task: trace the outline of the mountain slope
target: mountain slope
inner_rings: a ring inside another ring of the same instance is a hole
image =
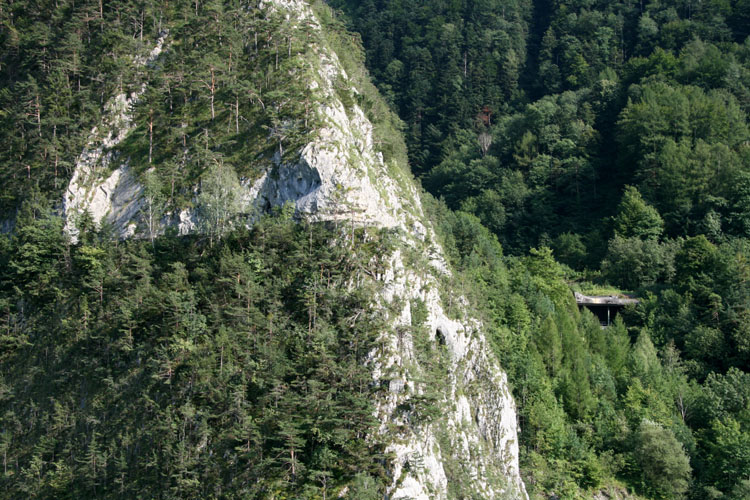
[[[749,463],[737,459],[725,475],[726,454],[743,455],[750,427],[745,391],[727,390],[750,370],[748,351],[748,225],[750,42],[747,30],[749,2],[615,1],[457,1],[449,2],[331,0],[354,30],[361,34],[376,83],[406,123],[410,157],[428,190],[452,207],[475,215],[501,240],[509,268],[521,260],[521,277],[511,278],[511,288],[533,313],[527,325],[500,314],[498,324],[513,331],[506,338],[515,347],[500,354],[517,398],[522,426],[521,462],[531,497],[599,497],[598,486],[617,480],[649,498],[747,498]],[[569,288],[604,295],[627,292],[643,298],[639,306],[623,315],[624,323],[602,335],[595,323],[568,307]],[[515,55],[526,54],[522,72],[507,73],[511,45]],[[531,264],[543,283],[528,287]],[[498,96],[497,85],[510,82],[510,95]],[[504,295],[496,304],[514,303],[514,296]],[[668,454],[654,453],[657,444],[673,450]],[[568,282],[559,295],[553,283]],[[738,403],[724,408],[730,397]],[[493,301],[493,287],[485,288]]]
[[[91,228],[106,226],[118,236],[146,237],[157,248],[159,234],[202,234],[211,249],[232,231],[257,223],[273,207],[285,206],[306,223],[326,222],[333,226],[338,245],[371,245],[378,239],[367,230],[359,241],[362,226],[392,232],[392,247],[349,266],[337,282],[347,290],[373,290],[368,307],[361,304],[349,310],[354,326],[365,308],[382,315],[382,327],[366,362],[375,388],[374,411],[379,423],[366,437],[358,431],[358,439],[384,445],[388,478],[385,485],[390,498],[526,498],[519,472],[515,406],[504,375],[467,300],[445,286],[452,278],[438,238],[421,204],[419,192],[410,178],[392,117],[371,86],[357,56],[333,49],[348,46],[345,33],[335,32],[326,7],[296,0],[261,1],[257,6],[214,3],[201,7],[207,27],[177,19],[159,30],[147,57],[131,58],[127,72],[137,77],[130,92],[114,93],[78,159],[63,203],[67,231],[77,242],[72,251],[79,269],[88,271],[87,287],[98,292],[102,308],[108,288]],[[55,480],[55,471],[77,471],[75,453],[51,444],[56,469],[34,469],[34,460],[48,460],[46,453],[15,456],[17,472]],[[94,454],[82,460],[98,460],[94,444],[97,435],[112,435],[113,427],[134,425],[129,416],[120,423],[92,410],[88,415],[95,429],[81,445]],[[4,404],[40,406],[51,417],[53,409],[32,390],[14,396]],[[12,352],[16,362],[32,359],[39,325],[21,325],[31,345]],[[105,477],[109,468],[93,467],[87,488],[114,484]],[[173,485],[175,495],[188,486],[199,462],[193,462]],[[172,347],[171,355],[190,356],[192,336]],[[193,449],[200,456],[214,451],[199,438]],[[199,337],[213,331],[193,321],[190,327]],[[176,262],[168,280],[186,280]],[[21,448],[27,452],[42,446],[42,438]],[[356,492],[356,483],[344,484],[343,494]],[[202,35],[213,44],[209,50],[199,45]],[[227,17],[236,31],[222,32]],[[183,391],[190,378],[174,382]],[[293,451],[289,473],[296,478]],[[326,495],[326,480],[315,495]],[[107,392],[98,402],[108,408]],[[336,417],[347,421],[354,416],[344,413]],[[162,384],[173,384],[170,372]],[[198,46],[203,57],[193,59]],[[196,274],[189,280],[202,283]]]

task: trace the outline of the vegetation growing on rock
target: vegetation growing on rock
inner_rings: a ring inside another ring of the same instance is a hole
[[[334,228],[291,221],[289,208],[247,230],[233,220],[241,190],[270,167],[295,160],[325,119],[314,110],[339,101],[350,118],[358,107],[373,126],[374,151],[382,155],[391,180],[409,195],[403,227],[416,228],[421,214],[406,162],[438,200],[422,196],[437,233],[396,245],[413,273],[433,273],[433,243],[441,245],[452,269],[435,279],[447,315],[458,320],[476,312],[489,338],[489,354],[507,370],[518,407],[522,468],[531,497],[587,498],[609,489],[633,491],[647,498],[743,499],[750,490],[750,127],[750,7],[747,1],[373,1],[312,1],[322,31],[253,0],[15,2],[0,6],[0,211],[12,233],[0,236],[0,484],[10,497],[317,498],[379,498],[394,483],[374,404],[384,390],[372,381],[371,364],[385,316],[410,308],[412,334],[422,391],[397,409],[412,428],[445,421],[449,355],[437,332],[425,331],[425,305],[417,299],[394,300],[388,311],[372,309],[385,256],[395,249],[388,234],[336,222]],[[118,165],[128,164],[143,186],[140,214],[145,241],[120,241],[84,211],[76,244],[65,239],[58,206],[79,157],[108,106],[138,94],[130,110],[134,129],[110,152]],[[570,286],[637,292],[641,300],[604,331],[592,315],[575,307]],[[446,496],[469,496],[475,470],[451,456],[453,429],[443,426],[434,441],[445,454]],[[161,220],[186,209],[197,215],[203,236],[160,235]],[[330,97],[315,92],[323,47],[333,51],[349,79],[336,75]],[[339,144],[345,163],[362,168],[358,144]],[[390,204],[380,172],[362,173]],[[164,51],[148,64],[139,64],[168,31]],[[461,396],[476,396],[476,386],[459,386]]]

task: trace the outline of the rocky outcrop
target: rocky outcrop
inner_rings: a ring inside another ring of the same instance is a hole
[[[121,237],[130,237],[135,233],[138,214],[141,204],[142,187],[128,167],[126,159],[120,159],[112,150],[122,142],[135,127],[133,117],[133,109],[139,98],[147,88],[143,83],[138,90],[129,94],[118,94],[105,105],[101,123],[91,131],[87,145],[77,160],[73,176],[63,197],[63,211],[66,231],[75,242],[78,234],[77,220],[87,210],[95,223],[100,224],[105,220],[112,225]],[[137,67],[152,64],[162,52],[169,32],[164,32],[148,55],[134,57],[133,64]],[[119,161],[119,165],[112,172],[112,166]]]
[[[381,435],[392,442],[388,449],[396,454],[392,499],[432,499],[449,498],[449,481],[460,482],[464,487],[463,496],[477,495],[483,498],[523,498],[527,495],[519,475],[517,432],[515,405],[509,390],[506,377],[493,358],[479,322],[468,317],[456,320],[446,316],[440,295],[439,268],[432,266],[428,273],[421,273],[405,264],[401,252],[396,252],[386,273],[382,307],[392,308],[395,303],[404,305],[392,318],[391,329],[387,336],[390,349],[386,355],[377,360],[374,378],[388,385],[389,392],[380,406]],[[426,422],[420,421],[419,409],[415,407],[428,388],[427,368],[418,360],[412,317],[414,304],[423,304],[426,314],[423,326],[431,343],[444,346],[449,360],[444,379],[438,381],[444,391],[439,400],[440,418]]]
[[[297,215],[311,220],[350,221],[356,224],[398,230],[401,247],[389,259],[376,306],[387,311],[389,327],[383,333],[384,350],[372,353],[373,382],[387,388],[377,406],[380,426],[374,439],[385,441],[394,458],[388,499],[444,499],[456,497],[527,498],[519,472],[516,414],[506,377],[491,353],[481,323],[471,317],[470,308],[461,297],[454,297],[453,316],[447,315],[441,294],[442,281],[451,274],[435,233],[424,214],[416,188],[404,165],[386,162],[375,146],[372,122],[356,103],[346,107],[335,91],[343,82],[357,92],[334,52],[323,44],[314,48],[316,58],[307,61],[314,76],[309,85],[316,98],[319,127],[312,140],[288,161],[277,155],[273,166],[257,178],[242,181],[241,210],[250,224],[254,214],[285,203],[294,203]],[[124,237],[134,232],[143,191],[125,163],[107,153],[133,128],[128,111],[139,95],[118,96],[108,108],[106,122],[92,132],[92,140],[81,156],[65,200],[69,232],[75,234],[73,214],[88,209],[97,222],[107,219]],[[282,14],[289,21],[322,30],[311,7],[303,0],[260,0],[261,7]],[[428,380],[433,373],[421,353],[423,341],[438,347],[445,362],[441,365],[439,380]],[[197,214],[186,209],[165,223],[176,225],[181,234],[196,231],[201,226]],[[432,393],[430,404],[439,411],[425,415],[422,408],[426,393]],[[415,308],[419,309],[420,325],[415,325]],[[121,163],[113,172],[109,166],[117,160]]]
[[[416,198],[416,191],[412,185],[399,187],[389,173],[382,154],[375,152],[372,125],[361,108],[354,104],[348,110],[336,95],[335,81],[349,82],[349,78],[339,62],[337,55],[325,47],[314,47],[317,62],[314,71],[316,77],[308,84],[321,104],[316,111],[319,119],[324,125],[316,131],[315,139],[304,147],[296,162],[282,164],[280,156],[276,157],[276,169],[261,177],[254,187],[258,193],[255,206],[281,205],[289,201],[295,203],[298,214],[313,220],[353,220],[358,223],[389,227],[402,226],[406,223],[403,202]],[[305,2],[298,0],[261,0],[262,7],[286,14],[290,22],[302,22],[321,29],[312,11]],[[356,94],[357,90],[350,83],[351,91]]]
[[[373,146],[373,126],[358,105],[347,110],[335,95],[334,82],[348,79],[335,54],[324,47],[319,47],[318,79],[311,86],[322,95],[323,106],[318,110],[325,125],[294,163],[279,164],[274,176],[266,175],[256,183],[259,203],[279,204],[292,200],[299,212],[315,219],[352,219],[362,224],[399,228],[404,248],[393,255],[386,272],[379,306],[391,312],[390,329],[383,333],[388,349],[373,359],[375,381],[389,388],[379,405],[380,437],[390,443],[388,448],[395,456],[390,499],[442,499],[457,491],[460,495],[487,498],[526,498],[525,489],[519,473],[516,413],[505,375],[492,355],[480,323],[468,316],[468,307],[463,307],[460,320],[452,319],[445,313],[440,292],[440,276],[449,272],[433,230],[426,221],[416,190],[411,182],[396,182],[393,171],[403,171],[404,166],[386,164]],[[425,311],[424,325],[429,342],[443,344],[449,359],[441,384],[441,397],[433,403],[441,408],[439,418],[421,419],[417,407],[427,389],[426,368],[419,360],[412,322],[412,306],[422,303]],[[301,0],[270,0],[265,2],[270,8],[287,10],[289,17],[318,25],[309,7]],[[419,269],[407,263],[403,252],[427,253],[426,267]]]

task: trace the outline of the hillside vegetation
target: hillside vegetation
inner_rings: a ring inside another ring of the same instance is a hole
[[[747,386],[750,346],[750,240],[750,134],[747,117],[750,106],[750,3],[743,1],[551,1],[547,0],[422,2],[330,0],[363,40],[368,66],[379,89],[402,117],[412,167],[427,190],[451,207],[477,216],[511,255],[510,278],[494,282],[485,271],[475,276],[491,309],[505,308],[505,319],[500,320],[500,356],[512,379],[521,415],[522,460],[528,487],[535,495],[556,494],[570,499],[614,476],[648,498],[748,498],[750,425]],[[574,310],[564,280],[577,289],[630,290],[642,298],[641,304],[605,333]],[[518,265],[537,279],[511,277]]]
[[[750,32],[750,2],[734,1],[369,0],[314,2],[324,32],[295,27],[254,0],[105,1],[101,0],[11,1],[0,5],[0,219],[9,231],[0,237],[0,498],[381,498],[390,484],[388,454],[376,435],[375,403],[387,388],[372,383],[372,353],[378,353],[385,312],[372,307],[383,257],[397,250],[419,264],[427,258],[387,231],[294,221],[289,206],[261,219],[251,230],[222,214],[200,234],[121,241],[83,215],[76,244],[63,233],[59,203],[79,157],[112,97],[146,89],[132,109],[135,129],[111,152],[131,166],[160,215],[203,202],[216,179],[238,184],[273,166],[273,158],[295,156],[316,128],[310,69],[321,42],[335,49],[359,92],[339,84],[335,92],[344,105],[359,104],[374,123],[376,147],[389,161],[408,162],[428,192],[422,200],[454,272],[442,276],[441,291],[451,315],[464,313],[454,297],[465,296],[479,315],[495,355],[509,375],[518,407],[522,472],[531,498],[591,498],[609,488],[652,499],[750,499]],[[414,429],[441,414],[444,350],[427,342],[416,302],[411,327],[428,380],[416,408],[402,408]],[[607,329],[575,304],[571,289],[630,290],[642,300]],[[449,498],[460,498],[471,479],[464,463],[446,463]],[[138,64],[164,36],[168,47],[150,66]],[[370,85],[364,61],[379,92],[404,122],[399,122]]]
[[[2,498],[286,498],[318,498],[350,486],[350,498],[365,498],[384,487],[387,461],[383,444],[368,438],[377,422],[374,416],[374,393],[369,359],[383,326],[382,314],[370,307],[375,290],[369,286],[347,287],[348,282],[364,272],[375,254],[387,254],[392,247],[386,234],[358,232],[350,245],[332,245],[334,229],[293,223],[288,212],[264,219],[249,232],[235,232],[217,245],[191,238],[159,238],[155,247],[146,241],[115,242],[104,233],[85,233],[73,248],[63,237],[60,223],[44,206],[25,202],[13,239],[1,238],[0,308],[2,312],[0,398],[2,425]]]

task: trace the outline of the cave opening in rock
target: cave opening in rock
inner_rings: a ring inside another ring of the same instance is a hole
[[[445,336],[442,330],[443,329],[438,328],[436,331],[435,338],[436,342],[441,346],[445,346],[446,342]]]

